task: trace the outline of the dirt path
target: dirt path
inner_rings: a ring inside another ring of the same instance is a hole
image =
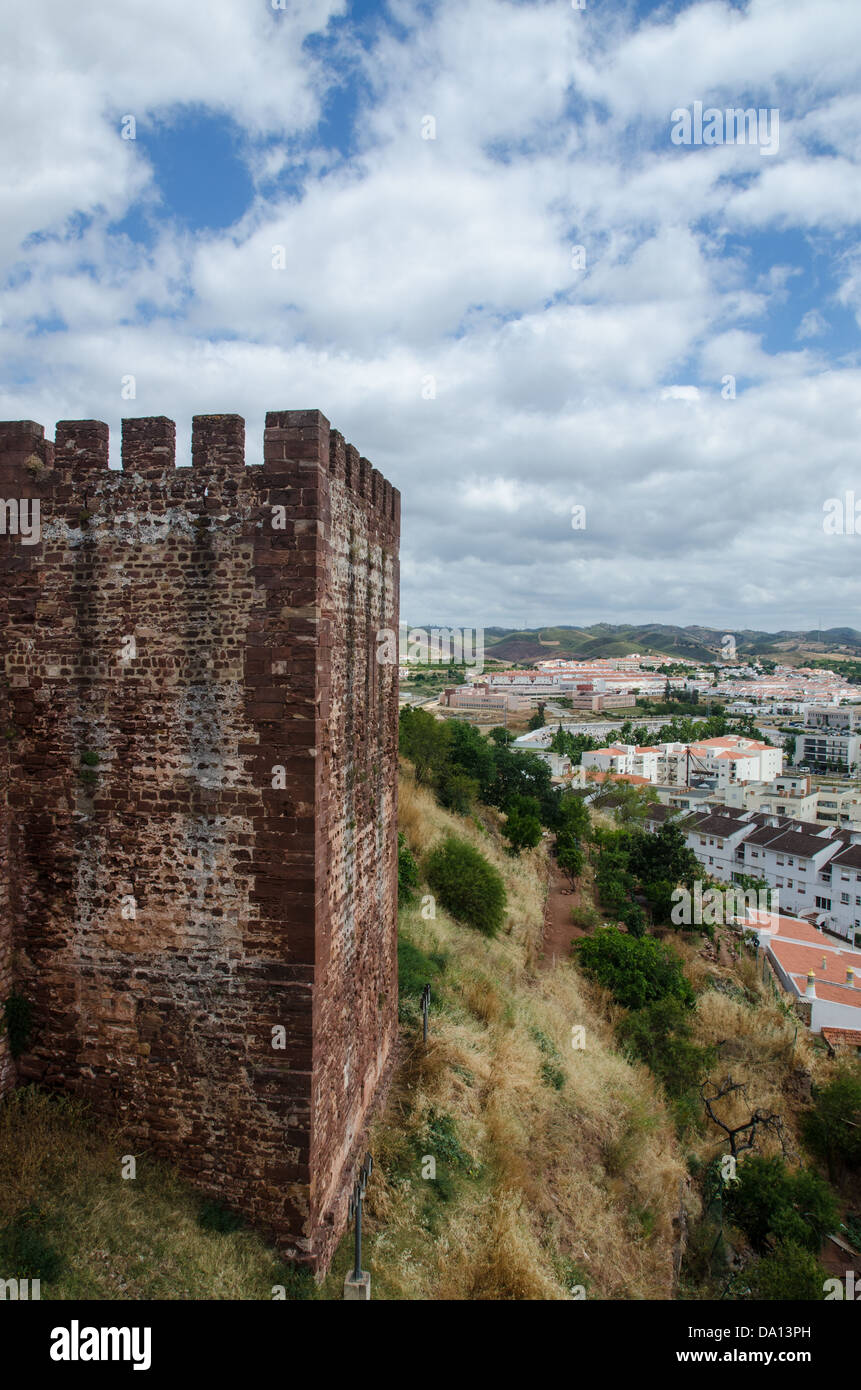
[[[588,934],[584,929],[574,926],[571,920],[572,909],[581,903],[580,887],[572,891],[569,879],[552,860],[548,895],[546,900],[540,966],[544,969],[548,969],[569,958],[572,939]]]

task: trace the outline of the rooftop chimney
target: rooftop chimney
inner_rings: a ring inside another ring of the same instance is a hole
[[[815,988],[815,975],[812,969],[808,974],[807,981],[807,985],[805,993],[805,997],[811,999],[816,999]]]

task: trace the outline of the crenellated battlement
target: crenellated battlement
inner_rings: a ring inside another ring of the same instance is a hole
[[[121,468],[111,466],[109,427],[99,420],[60,420],[52,442],[35,421],[0,422],[0,496],[12,521],[0,534],[0,982],[0,1003],[16,990],[34,1005],[32,1038],[15,1062],[0,1036],[0,1092],[22,1080],[71,1091],[125,1124],[131,1138],[182,1167],[203,1191],[242,1210],[291,1256],[319,1269],[327,1264],[345,1222],[355,1157],[387,1073],[396,1034],[397,778],[397,666],[377,664],[380,628],[398,632],[399,493],[317,410],[268,413],[261,462],[246,464],[245,422],[239,415],[200,415],[192,420],[190,466],[176,466],[176,424],[165,417],[126,419],[122,424]]]
[[[308,467],[325,469],[363,505],[379,539],[396,545],[400,528],[400,494],[317,410],[269,412],[266,416],[262,464],[246,464],[245,421],[240,415],[200,415],[192,417],[190,477],[203,479],[203,487],[223,477],[243,478],[264,492],[276,483],[284,488],[308,482]],[[176,423],[166,417],[136,417],[122,420],[121,468],[111,468],[109,426],[99,420],[64,420],[57,422],[54,443],[45,438],[44,426],[32,421],[0,421],[0,484],[9,493],[17,485],[16,496],[69,497],[68,489],[81,481],[122,494],[130,479],[139,486],[141,481],[173,488],[177,473],[183,479],[187,465],[176,463]]]

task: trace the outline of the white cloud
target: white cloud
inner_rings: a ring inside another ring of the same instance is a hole
[[[173,414],[186,450],[191,414],[214,409],[246,414],[250,457],[258,456],[265,409],[316,405],[403,490],[403,607],[418,621],[429,615],[467,623],[649,618],[805,627],[815,617],[856,624],[859,568],[851,548],[821,552],[821,501],[859,483],[856,465],[861,372],[826,355],[821,310],[790,310],[807,279],[806,248],[814,239],[821,285],[832,275],[834,300],[861,316],[859,261],[844,248],[859,218],[859,10],[841,0],[690,4],[681,14],[632,28],[627,5],[576,12],[557,0],[441,0],[435,9],[395,0],[396,29],[383,28],[368,49],[342,30],[334,63],[302,44],[346,9],[345,0],[292,0],[284,15],[226,0],[74,8],[45,0],[22,11],[2,59],[10,115],[0,132],[5,212],[0,254],[12,276],[0,305],[0,352],[10,383],[0,394],[0,415],[41,419],[99,415],[119,429],[121,375],[135,373],[139,392],[132,413]],[[191,233],[162,220],[152,250],[107,234],[107,224],[154,190],[142,150],[118,138],[118,116],[172,120],[190,103],[230,116],[244,129],[256,200],[228,232]],[[669,143],[669,112],[694,100],[781,107],[781,152],[767,160],[748,147],[678,149]],[[326,94],[352,64],[361,75],[352,160],[312,142]],[[570,506],[587,506],[587,529],[571,531]],[[287,194],[270,190],[286,171],[300,182]],[[799,327],[774,335],[776,309]],[[436,118],[436,140],[422,140],[423,116]],[[735,400],[720,394],[727,373],[739,383]],[[272,246],[285,246],[285,270],[272,268]],[[38,323],[58,318],[65,333],[36,332]],[[422,380],[436,378],[436,399],[422,399]],[[573,245],[585,247],[585,268],[572,264]]]

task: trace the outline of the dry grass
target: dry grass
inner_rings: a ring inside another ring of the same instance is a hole
[[[427,1054],[409,1011],[404,1029],[405,1055],[373,1139],[377,1165],[369,1193],[368,1228],[376,1295],[390,1298],[507,1300],[571,1298],[572,1284],[584,1284],[590,1298],[669,1298],[672,1291],[673,1221],[684,1170],[661,1096],[645,1068],[631,1065],[616,1052],[604,1001],[568,963],[537,973],[548,865],[542,847],[514,859],[505,852],[483,810],[484,826],[445,812],[406,770],[400,785],[401,828],[419,857],[451,831],[471,841],[504,876],[509,913],[501,935],[492,941],[454,922],[438,906],[436,919],[425,920],[417,905],[401,910],[401,934],[422,952],[447,957],[442,989],[437,991]],[[444,1115],[471,1167],[437,1156],[442,1196],[421,1175],[422,1155],[433,1153],[432,1126]],[[333,1294],[347,1257],[342,1250],[329,1282]],[[585,1028],[585,1049],[571,1047],[574,1026]]]
[[[769,985],[760,978],[754,957],[744,956],[729,970],[703,958],[702,952],[689,943],[681,947],[688,973],[700,990],[694,1022],[695,1041],[717,1047],[718,1059],[710,1074],[711,1092],[728,1077],[745,1089],[721,1100],[715,1107],[722,1120],[731,1126],[744,1122],[755,1109],[780,1115],[784,1123],[783,1142],[789,1157],[799,1157],[797,1122],[809,1082],[819,1065],[809,1032],[775,996]],[[709,1123],[692,1150],[706,1160],[726,1150],[721,1129]],[[783,1149],[777,1136],[761,1130],[756,1149],[764,1153],[780,1153]]]

